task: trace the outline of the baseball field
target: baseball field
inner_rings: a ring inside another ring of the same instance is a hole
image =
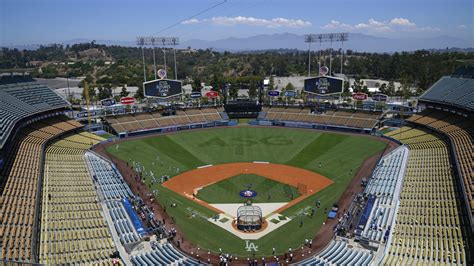
[[[217,252],[221,249],[226,252],[239,256],[260,255],[270,255],[274,246],[277,253],[282,253],[290,247],[297,248],[308,238],[312,238],[322,226],[327,216],[327,212],[339,199],[364,161],[375,154],[384,150],[386,143],[364,136],[282,128],[265,128],[245,126],[229,128],[220,128],[180,132],[171,134],[128,140],[108,147],[107,152],[131,165],[140,165],[143,171],[143,178],[150,190],[155,192],[156,198],[174,220],[186,239],[201,249]],[[187,173],[200,167],[209,165],[218,166],[223,164],[260,161],[303,169],[330,181],[317,192],[308,196],[301,195],[291,182],[285,184],[276,180],[271,180],[259,174],[240,174],[202,188],[196,193],[197,200],[163,186],[160,182],[162,175],[183,177]],[[217,212],[199,203],[197,199],[212,203],[232,203],[240,201],[237,192],[246,188],[250,182],[259,196],[256,202],[265,203],[302,199],[281,212],[292,220],[259,239],[252,241],[259,248],[250,252],[246,249],[246,242],[238,237],[211,223],[207,219],[215,216]],[[316,210],[313,216],[309,215],[312,209]],[[319,207],[315,207],[317,201],[321,201]],[[175,202],[176,207],[170,207]]]

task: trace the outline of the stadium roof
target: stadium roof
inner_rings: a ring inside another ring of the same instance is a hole
[[[36,82],[29,76],[3,75],[0,78],[0,149],[2,149],[6,141],[9,137],[17,123],[23,119],[35,115],[44,113],[44,112],[57,110],[66,107],[71,104],[49,88]]]
[[[420,100],[423,101],[439,103],[447,105],[454,106],[470,111],[474,111],[474,79],[469,78],[446,76],[437,81],[435,84],[422,95],[421,94]]]

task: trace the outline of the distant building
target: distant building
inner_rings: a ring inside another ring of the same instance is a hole
[[[42,65],[43,63],[43,61],[30,61],[26,63],[27,67],[38,67]]]

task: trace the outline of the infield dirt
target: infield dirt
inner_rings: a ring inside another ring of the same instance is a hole
[[[294,205],[315,193],[323,189],[334,182],[319,174],[303,169],[286,165],[267,163],[228,163],[191,170],[176,176],[162,184],[164,186],[182,195],[195,200],[208,208],[217,212],[222,212],[209,204],[201,200],[194,197],[198,189],[218,182],[240,174],[253,174],[268,178],[281,183],[287,184],[296,188],[300,183],[306,185],[306,193],[296,198],[275,212],[280,212]]]

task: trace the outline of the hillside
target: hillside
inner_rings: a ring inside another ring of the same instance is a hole
[[[140,87],[143,81],[142,50],[136,47],[112,46],[100,45],[92,42],[65,46],[59,45],[43,46],[35,50],[22,50],[3,48],[0,60],[0,70],[19,71],[26,69],[34,76],[44,78],[65,77],[85,77],[86,81],[96,86],[121,86],[125,84]],[[299,50],[272,50],[253,52],[219,52],[211,50],[179,49],[176,54],[178,73],[177,77],[185,83],[200,84],[201,81],[216,87],[229,83],[240,86],[261,80],[271,74],[277,76],[307,76],[308,52]],[[455,69],[474,59],[474,52],[461,50],[439,51],[418,50],[414,52],[389,53],[361,53],[347,49],[344,59],[343,73],[348,76],[358,78],[370,78],[401,82],[407,86],[419,88],[421,92],[428,88],[441,76],[452,73]],[[329,65],[330,54],[333,54],[332,65],[333,73],[340,72],[340,56],[338,51],[322,50],[321,59],[323,65]],[[154,79],[152,49],[146,48],[145,53],[147,69],[147,80]],[[174,78],[174,63],[172,49],[167,50],[167,68],[169,77]],[[314,51],[311,56],[312,74],[316,73],[319,51]],[[162,49],[156,49],[157,69],[164,68]]]

